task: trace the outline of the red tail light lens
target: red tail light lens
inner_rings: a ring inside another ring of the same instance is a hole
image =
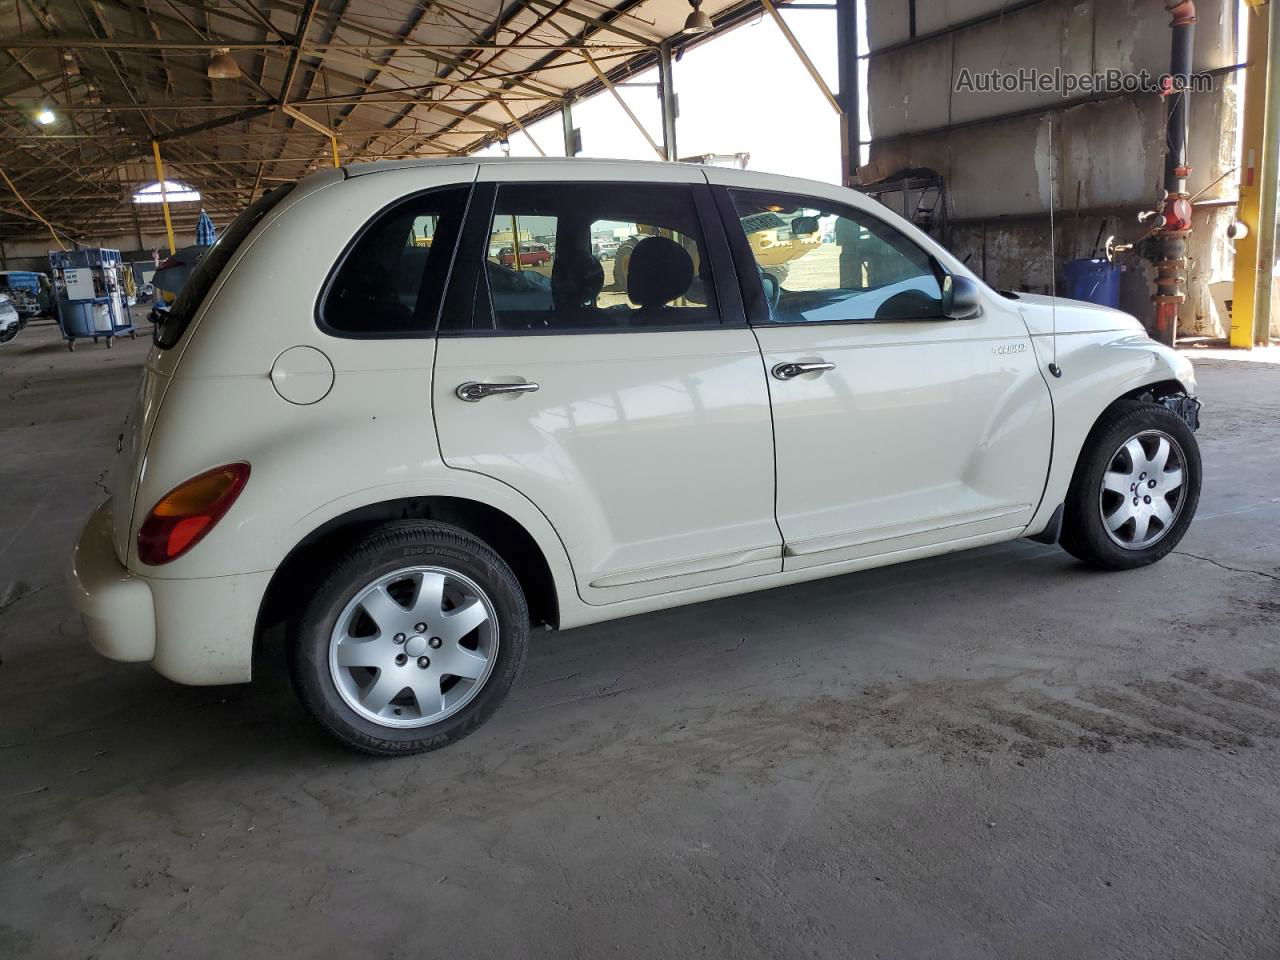
[[[165,495],[151,510],[138,532],[137,541],[139,559],[147,565],[159,565],[172,561],[189,550],[204,537],[231,507],[246,484],[250,471],[250,464],[241,462],[217,467],[188,480]]]

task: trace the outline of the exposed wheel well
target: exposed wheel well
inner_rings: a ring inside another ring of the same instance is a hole
[[[494,507],[475,501],[449,497],[421,497],[386,501],[361,507],[329,521],[306,537],[290,552],[273,576],[261,604],[255,634],[255,655],[261,651],[263,634],[278,625],[286,625],[301,612],[289,599],[307,595],[311,586],[326,573],[335,556],[384,523],[403,520],[431,520],[459,527],[487,543],[511,568],[525,594],[532,624],[558,626],[558,606],[554,583],[547,560],[533,537],[514,519]]]
[[[1116,399],[1131,399],[1149,402],[1157,402],[1169,396],[1185,395],[1188,391],[1176,378],[1145,385],[1134,389]]]
[[[1143,402],[1156,403],[1167,397],[1186,395],[1186,388],[1176,378],[1148,384],[1133,389],[1117,397],[1098,414],[1085,437],[1078,452],[1073,470],[1072,484],[1089,449],[1089,442],[1103,419],[1116,403],[1126,400],[1134,400]]]

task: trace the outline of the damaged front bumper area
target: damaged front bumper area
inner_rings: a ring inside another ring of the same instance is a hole
[[[1184,395],[1175,395],[1162,398],[1158,402],[1183,420],[1193,432],[1198,430],[1200,425],[1199,417],[1202,404],[1196,397]]]

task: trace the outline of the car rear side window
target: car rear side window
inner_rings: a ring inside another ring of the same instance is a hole
[[[320,313],[320,327],[337,336],[355,338],[433,336],[441,298],[470,188],[459,186],[432,191],[401,201],[375,218],[358,237],[341,262],[326,291]]]
[[[239,247],[257,225],[297,184],[288,183],[264,195],[238,215],[193,269],[168,311],[163,313],[155,324],[153,338],[156,345],[166,350],[177,344],[224,268]]]

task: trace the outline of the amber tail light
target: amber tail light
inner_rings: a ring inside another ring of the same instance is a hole
[[[150,565],[160,565],[172,561],[193,547],[212,529],[231,507],[245,486],[250,473],[249,463],[238,462],[218,467],[191,478],[172,490],[157,502],[142,524],[137,537],[138,556],[141,562]]]

